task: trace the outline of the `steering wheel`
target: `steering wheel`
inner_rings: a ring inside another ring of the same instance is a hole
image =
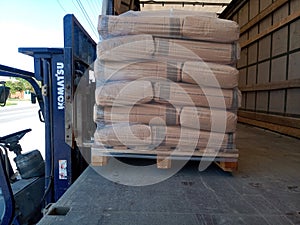
[[[26,130],[19,131],[2,137],[0,137],[0,143],[8,144],[11,143],[16,143],[27,133],[33,130],[31,129],[24,129]]]

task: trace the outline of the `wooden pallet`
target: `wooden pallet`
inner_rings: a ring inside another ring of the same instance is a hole
[[[234,162],[218,161],[214,161],[214,163],[220,167],[223,171],[228,172],[232,172],[237,171],[238,167],[238,161]]]
[[[238,162],[238,150],[234,149],[226,150],[221,151],[223,152],[217,152],[212,149],[207,151],[203,150],[196,150],[193,152],[189,152],[182,150],[174,150],[174,148],[166,147],[159,147],[153,150],[143,149],[139,148],[138,150],[133,149],[129,149],[125,147],[115,147],[105,148],[97,146],[93,146],[91,149],[91,164],[94,166],[103,166],[107,165],[110,157],[127,157],[134,156],[135,158],[139,158],[139,156],[145,156],[142,158],[155,158],[156,160],[157,168],[162,169],[167,169],[171,168],[172,159],[179,159],[192,157],[192,159],[197,158],[197,160],[203,159],[215,162],[223,171],[230,172],[237,170]]]

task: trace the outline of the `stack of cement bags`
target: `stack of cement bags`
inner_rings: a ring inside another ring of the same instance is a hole
[[[236,112],[239,105],[238,72],[234,66],[239,56],[239,47],[237,43],[239,36],[239,26],[234,22],[217,18],[214,14],[204,14],[196,15],[187,11],[169,11],[167,12],[130,12],[117,16],[100,16],[98,28],[101,39],[97,47],[97,59],[95,63],[96,91],[96,103],[94,113],[94,119],[97,124],[97,129],[94,136],[96,144],[113,147],[122,146],[136,149],[179,148],[183,151],[189,148],[197,150],[207,148],[218,150],[226,150],[235,149],[234,140],[237,118]]]

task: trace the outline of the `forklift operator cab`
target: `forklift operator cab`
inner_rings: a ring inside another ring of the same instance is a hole
[[[31,224],[37,222],[42,216],[41,211],[42,201],[44,193],[45,171],[45,164],[40,152],[37,149],[23,154],[21,153],[22,149],[18,141],[27,133],[31,131],[31,129],[26,129],[0,138],[0,195],[0,224],[9,224],[9,221],[13,221],[13,224]],[[17,173],[14,173],[8,156],[8,150],[13,152],[17,155],[14,159],[17,169]]]
[[[37,222],[41,217],[41,206],[44,193],[45,173],[45,163],[39,151],[35,150],[22,154],[22,149],[19,140],[23,138],[32,129],[26,129],[15,133],[0,137],[0,224],[10,224],[11,222],[14,224],[31,224]],[[5,106],[10,90],[2,80],[0,88],[0,103],[3,108]],[[16,156],[14,160],[18,172],[14,172],[8,155],[9,151],[14,152]]]

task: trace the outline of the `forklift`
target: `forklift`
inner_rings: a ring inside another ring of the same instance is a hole
[[[86,85],[87,94],[83,99],[92,99],[95,83],[91,83],[88,77],[89,69],[96,57],[96,44],[72,14],[64,16],[64,48],[19,48],[19,52],[34,58],[34,73],[6,66],[0,64],[0,76],[23,78],[32,85],[34,91],[31,95],[31,103],[38,103],[39,107],[37,114],[40,120],[45,126],[45,160],[37,149],[23,155],[19,142],[31,129],[22,130],[15,133],[0,137],[0,225],[15,224],[35,224],[42,216],[42,210],[49,204],[56,202],[72,184],[88,165],[77,145],[73,131],[87,122],[81,118],[77,119],[78,112],[74,108],[93,109],[93,102],[83,100],[75,105],[74,94],[80,80]],[[0,83],[0,104],[4,107],[9,94],[9,90],[4,81]],[[13,171],[8,156],[9,151],[14,152],[16,156],[14,160],[17,168],[17,174]],[[96,127],[91,119],[90,126]],[[93,114],[92,109],[86,113]],[[82,140],[88,137],[78,137]],[[88,147],[86,154],[89,154]]]

